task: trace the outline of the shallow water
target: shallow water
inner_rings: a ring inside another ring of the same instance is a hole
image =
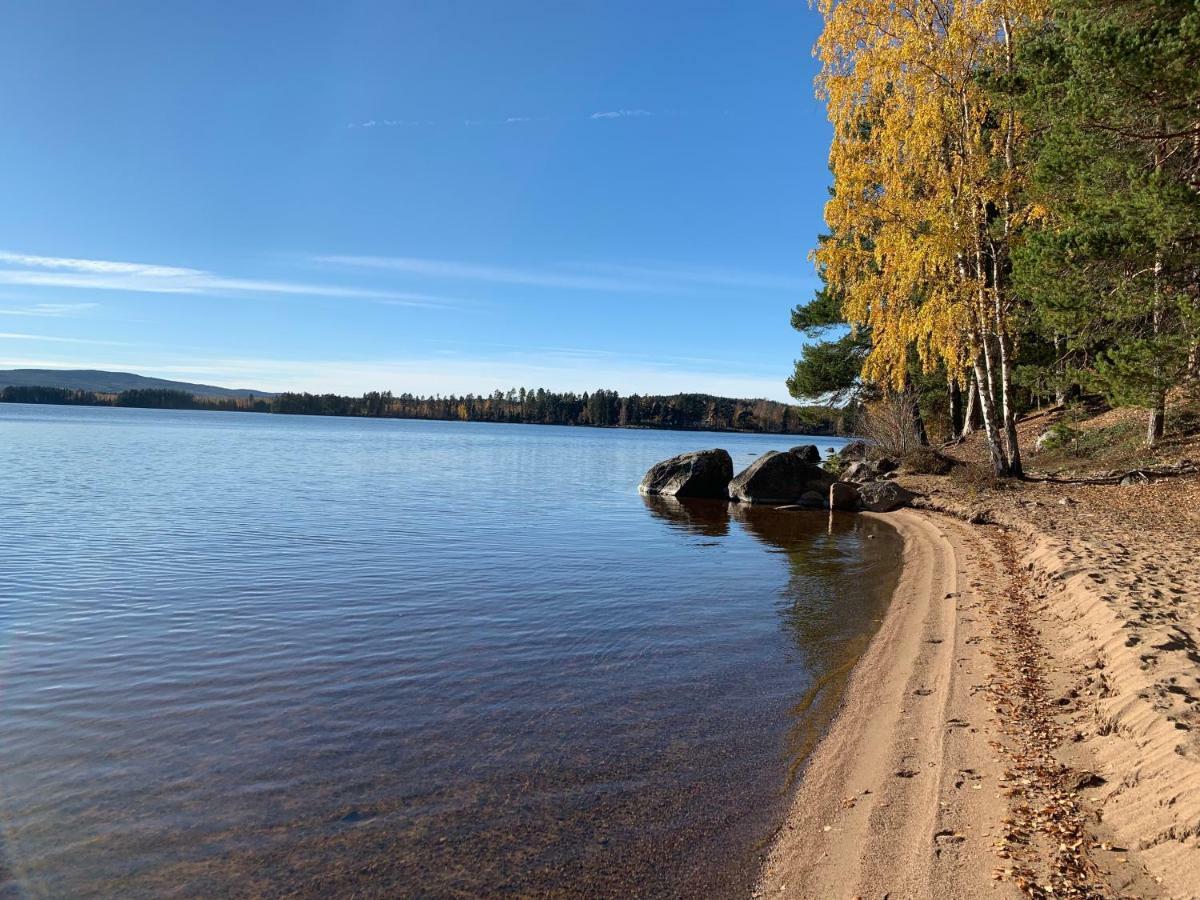
[[[891,530],[857,517],[642,500],[635,485],[651,463],[685,450],[724,445],[740,468],[762,452],[804,441],[786,437],[190,412],[0,405],[0,507],[4,512],[4,563],[0,571],[0,892],[54,897],[271,895],[452,896],[559,894],[721,897],[748,894],[760,854],[787,802],[789,777],[830,715],[840,676],[873,631],[893,584],[900,543]]]

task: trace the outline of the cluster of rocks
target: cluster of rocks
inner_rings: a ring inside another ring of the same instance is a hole
[[[900,464],[886,458],[868,460],[866,442],[855,441],[845,447],[839,455],[843,461],[852,460],[840,478],[820,465],[821,455],[816,445],[797,446],[786,452],[768,451],[735,477],[731,455],[723,449],[695,451],[658,463],[647,472],[639,487],[640,493],[688,498],[726,499],[743,503],[780,505],[785,508],[855,510],[886,512],[906,505],[916,496],[891,480]]]

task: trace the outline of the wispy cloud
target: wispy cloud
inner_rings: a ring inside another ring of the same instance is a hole
[[[0,251],[0,263],[7,265],[33,267],[44,269],[63,270],[111,275],[140,275],[154,277],[173,277],[200,274],[198,270],[171,266],[63,257],[51,257]]]
[[[384,119],[380,120],[371,119],[365,121],[348,123],[346,127],[350,129],[361,128],[390,127],[433,125],[439,124],[433,120]]]
[[[787,292],[811,290],[819,283],[815,276],[799,276],[706,266],[636,265],[606,265],[584,264],[581,267],[600,274],[656,282],[666,282],[711,287],[748,288]]]
[[[595,112],[588,117],[593,120],[606,119],[635,118],[654,116],[652,112],[642,109],[618,109],[618,110]]]
[[[370,119],[347,123],[346,128],[351,129],[407,128],[422,126],[459,125],[467,127],[495,125],[517,125],[535,122],[585,122],[589,120],[606,120],[632,118],[646,118],[658,115],[677,117],[684,114],[677,110],[664,110],[660,113],[640,108],[619,108],[612,110],[603,110],[590,113],[578,113],[571,115],[548,116],[544,115],[515,115],[493,118],[470,118],[439,120],[417,119]]]
[[[74,317],[93,309],[98,308],[100,304],[92,303],[38,303],[20,307],[0,307],[0,316],[9,316],[47,318],[65,318]]]
[[[512,284],[564,289],[615,292],[639,292],[656,290],[655,286],[626,278],[618,278],[544,270],[532,270],[425,258],[340,255],[326,255],[313,258],[315,262],[361,268],[399,272],[425,277],[488,282],[496,284]]]
[[[813,289],[816,279],[788,275],[703,266],[638,265],[617,265],[582,263],[532,269],[423,258],[343,255],[313,256],[315,262],[343,266],[392,271],[425,278],[480,281],[496,284],[510,284],[559,289],[605,292],[675,294],[708,290],[781,293],[797,293]]]
[[[90,345],[119,346],[134,346],[126,342],[85,338],[79,338],[23,333],[9,332],[0,332],[0,341],[20,341]]]
[[[462,301],[420,293],[397,292],[338,285],[230,277],[195,268],[130,262],[32,255],[0,251],[0,284],[170,294],[223,295],[286,295],[369,300],[399,305],[440,307],[461,305]]]

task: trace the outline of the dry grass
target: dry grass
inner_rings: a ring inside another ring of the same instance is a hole
[[[912,414],[913,400],[911,394],[893,393],[868,404],[859,422],[859,430],[882,455],[903,459],[923,446],[916,430]]]
[[[1058,475],[1085,476],[1139,468],[1173,465],[1183,459],[1200,460],[1200,402],[1181,393],[1169,399],[1165,436],[1151,452],[1145,446],[1146,410],[1132,408],[1111,409],[1093,401],[1066,408],[1056,408],[1025,416],[1017,423],[1024,465],[1027,471]],[[947,454],[957,460],[988,465],[987,445],[980,432],[963,443],[947,449]],[[1038,436],[1052,427],[1061,428],[1068,437],[1059,447],[1038,452],[1035,447]]]
[[[944,475],[950,472],[955,466],[954,460],[928,447],[919,447],[903,457],[902,464],[904,472],[920,475]]]

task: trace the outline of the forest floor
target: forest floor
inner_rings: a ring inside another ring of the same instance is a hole
[[[1200,897],[1200,479],[1195,475],[1128,485],[1096,485],[1030,481],[996,481],[985,475],[986,447],[975,437],[946,451],[960,463],[948,476],[902,475],[899,481],[922,495],[915,511],[889,514],[905,541],[905,567],[900,586],[877,637],[851,679],[837,720],[809,763],[792,812],[764,866],[760,894],[801,897]],[[1026,469],[1066,477],[1200,459],[1200,430],[1184,411],[1154,457],[1141,449],[1144,412],[1092,410],[1043,412],[1020,423],[1023,449],[1057,421],[1069,422],[1065,445],[1026,456]]]

